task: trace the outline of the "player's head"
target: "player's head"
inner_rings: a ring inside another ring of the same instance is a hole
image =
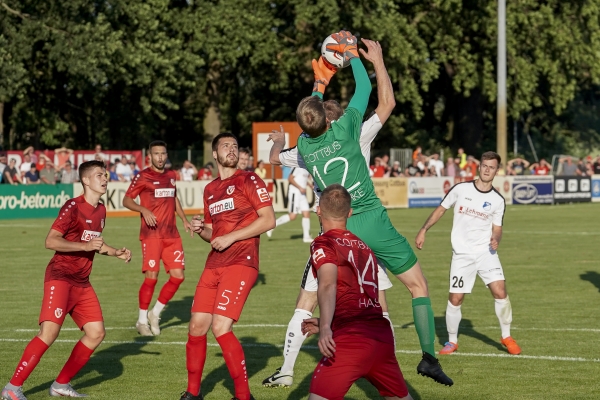
[[[351,197],[348,191],[341,184],[333,184],[326,187],[322,192],[317,209],[317,213],[322,220],[341,222],[345,223],[350,216],[352,211],[351,206]]]
[[[148,147],[148,152],[152,168],[153,169],[159,171],[164,171],[166,163],[168,158],[167,153],[167,144],[163,141],[157,140],[151,142]]]
[[[302,99],[296,110],[296,115],[297,121],[303,131],[313,138],[317,137],[324,133],[327,129],[327,118],[323,102],[318,96],[309,96]]]
[[[324,110],[325,108],[326,117],[328,125],[333,121],[339,120],[344,113],[344,111],[342,107],[337,101],[333,100],[328,100],[323,102]]]
[[[248,167],[250,154],[250,150],[245,147],[243,147],[239,149],[238,163],[237,168],[243,170],[244,170]]]
[[[501,162],[501,158],[497,152],[489,151],[482,154],[480,161],[479,172],[479,176],[482,182],[492,182],[498,170]]]
[[[107,179],[105,166],[104,162],[95,160],[94,160],[81,163],[78,170],[79,177],[84,189],[84,193],[90,190],[102,194],[106,192],[108,179]]]
[[[225,132],[227,133],[220,133],[213,139],[212,144],[213,156],[217,162],[218,165],[229,168],[237,168],[239,158],[238,141],[236,136],[231,133]]]

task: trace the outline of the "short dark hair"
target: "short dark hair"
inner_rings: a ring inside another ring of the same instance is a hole
[[[149,144],[148,148],[150,151],[153,147],[157,147],[159,146],[167,148],[167,146],[166,142],[160,140],[157,140],[153,141]]]
[[[232,138],[236,140],[237,143],[238,141],[237,137],[233,134],[229,132],[223,132],[214,137],[213,141],[212,142],[212,151],[216,151],[218,147],[219,140],[223,138]]]
[[[79,165],[78,172],[81,181],[83,177],[84,177],[88,175],[94,168],[99,167],[103,169],[107,169],[103,161],[94,160],[90,160],[82,163]]]
[[[239,147],[239,153],[242,153],[250,155],[251,152],[249,148],[245,147],[241,147],[240,149]]]
[[[495,152],[491,151],[487,151],[482,154],[480,161],[482,162],[485,160],[496,160],[498,163],[499,166],[501,163],[501,158],[499,154]]]
[[[333,100],[328,100],[323,102],[324,110],[325,108],[326,117],[330,122],[333,121],[338,120],[344,114],[344,110],[340,104],[337,101]]]
[[[297,108],[296,113],[297,121],[303,131],[312,137],[318,137],[326,131],[327,127],[326,114],[322,99],[316,96],[309,96],[302,99]]]
[[[326,187],[323,191],[320,198],[319,203],[321,214],[321,216],[327,219],[343,219],[347,218],[351,208],[351,197],[348,191],[340,184],[333,184]]]

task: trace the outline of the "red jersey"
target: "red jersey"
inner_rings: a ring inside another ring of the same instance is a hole
[[[373,173],[372,177],[384,177],[385,175],[385,168],[381,166],[370,166],[370,168]]]
[[[316,238],[311,245],[311,256],[314,275],[322,265],[329,263],[337,265],[337,282],[336,305],[331,327],[334,338],[339,335],[348,334],[363,336],[385,343],[394,343],[391,329],[388,321],[384,318],[378,299],[377,259],[369,247],[355,235],[346,230],[330,230]]]
[[[175,185],[177,176],[174,170],[166,170],[162,173],[158,173],[151,168],[146,168],[134,177],[125,195],[125,196],[135,199],[139,194],[140,200],[140,205],[150,210],[157,217],[157,224],[153,227],[149,227],[141,215],[140,240],[152,238],[159,239],[171,239],[180,237],[177,227],[175,214],[176,210],[176,196],[177,194]]]
[[[68,200],[61,209],[51,228],[61,233],[64,239],[73,242],[86,242],[100,236],[105,224],[106,212],[105,206],[100,202],[96,208],[86,202],[84,196],[82,195],[76,198]],[[68,282],[74,286],[83,287],[90,287],[89,276],[91,272],[95,251],[61,252],[57,251],[47,266],[45,276],[45,282],[53,280],[60,280]]]
[[[542,166],[538,166],[534,171],[535,175],[548,175],[550,171],[550,168],[546,165]]]
[[[272,206],[272,202],[264,182],[256,173],[247,171],[237,170],[232,176],[224,180],[219,177],[208,184],[204,191],[204,215],[206,224],[212,224],[212,235],[211,240],[247,226],[258,218],[257,211],[263,207]],[[258,269],[259,263],[258,259],[260,236],[256,236],[251,238],[236,242],[222,252],[211,249],[206,262],[206,268],[214,268],[232,265],[244,265]]]

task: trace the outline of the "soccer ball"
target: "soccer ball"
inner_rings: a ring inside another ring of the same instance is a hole
[[[322,43],[321,52],[323,59],[336,68],[344,68],[350,65],[350,60],[344,60],[343,55],[338,52],[334,51],[327,50],[327,44],[337,44],[330,34]]]

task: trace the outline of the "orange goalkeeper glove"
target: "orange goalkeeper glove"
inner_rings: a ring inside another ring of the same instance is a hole
[[[331,79],[337,71],[336,68],[321,57],[320,57],[318,61],[312,59],[312,66],[315,80],[313,88],[313,92],[319,92],[323,94],[325,90]]]
[[[330,36],[337,42],[337,44],[331,43],[326,45],[326,49],[329,51],[336,52],[343,56],[345,61],[349,61],[353,58],[358,58],[359,56],[357,47],[358,43],[356,37],[352,35],[349,31],[340,31],[339,33],[335,33]]]

